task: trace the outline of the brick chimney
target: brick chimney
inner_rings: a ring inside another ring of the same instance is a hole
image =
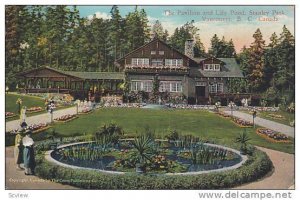
[[[194,40],[192,39],[188,39],[185,43],[185,55],[191,58],[194,58]]]

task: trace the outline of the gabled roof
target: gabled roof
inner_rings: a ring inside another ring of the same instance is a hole
[[[195,60],[194,59],[189,57],[183,53],[174,48],[165,42],[161,40],[157,37],[154,38],[149,42],[139,47],[128,53],[122,57],[116,60],[116,62],[118,62],[124,59],[129,55],[145,47],[146,46],[147,46],[154,42],[158,42],[157,41],[165,45],[172,50],[180,54],[184,57],[190,60],[195,62]]]
[[[240,71],[240,67],[237,63],[235,58],[216,58],[221,61],[222,61],[224,65],[222,67],[221,71],[206,71],[199,68],[195,68],[191,69],[190,74],[193,77],[218,77],[231,78],[235,77],[238,78],[242,78],[244,77],[241,70]],[[197,58],[197,62],[200,62],[206,59],[207,58]]]
[[[65,76],[69,76],[80,79],[87,80],[121,80],[125,78],[125,76],[124,72],[85,72],[69,71],[65,71],[61,70],[46,66],[47,67],[42,67],[34,69],[33,69],[23,72],[16,74],[19,76],[24,76],[27,74],[33,73],[40,70],[47,69],[55,72]]]

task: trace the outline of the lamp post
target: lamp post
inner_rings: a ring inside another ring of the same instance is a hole
[[[256,110],[253,110],[253,115],[252,113],[253,117],[253,126],[255,129],[255,118],[257,113]]]
[[[76,113],[78,116],[78,102],[76,102]]]
[[[234,104],[231,100],[229,104],[231,111],[231,117],[233,117],[233,110]]]

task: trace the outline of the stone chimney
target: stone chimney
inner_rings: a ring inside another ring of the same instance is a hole
[[[192,39],[188,39],[185,43],[185,55],[191,58],[194,58],[194,40]]]

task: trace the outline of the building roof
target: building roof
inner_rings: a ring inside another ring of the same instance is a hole
[[[169,44],[163,41],[157,37],[154,37],[152,40],[147,43],[146,43],[143,45],[131,51],[122,57],[116,60],[117,63],[129,56],[131,54],[151,44],[152,43],[157,41],[165,45],[170,49],[176,52],[186,58],[190,60],[195,62],[196,61],[192,58],[191,58],[178,50],[174,48]]]
[[[126,78],[124,72],[82,72],[68,71],[64,71],[65,73],[70,75],[76,77],[87,80],[87,79],[92,80],[98,80],[96,79],[103,80],[118,80]]]
[[[121,80],[125,78],[125,76],[124,72],[87,72],[69,71],[65,71],[58,69],[46,66],[47,67],[42,67],[33,69],[19,73],[18,76],[25,76],[28,74],[33,73],[40,70],[47,69],[58,73],[67,76],[69,76],[85,80]]]
[[[199,68],[191,68],[190,73],[191,76],[194,77],[225,77],[223,78],[229,77],[227,78],[233,77],[242,78],[244,77],[241,70],[240,69],[239,65],[237,63],[235,58],[216,58],[218,59],[224,63],[224,64],[222,67],[221,71],[205,71]],[[198,63],[208,58],[194,58],[194,60]]]

